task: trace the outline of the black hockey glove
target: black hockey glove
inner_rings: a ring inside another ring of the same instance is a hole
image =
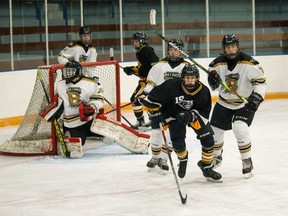
[[[133,68],[135,67],[133,66],[129,66],[131,67],[126,67],[124,68],[124,72],[128,75],[132,75],[134,72]]]
[[[213,90],[219,87],[220,83],[221,83],[221,79],[219,75],[216,70],[211,71],[208,75],[208,82],[211,87]]]
[[[260,94],[256,92],[254,92],[249,96],[248,101],[248,103],[246,105],[246,109],[251,112],[256,112],[259,106],[264,100]]]
[[[162,115],[163,114],[159,111],[153,111],[155,112],[150,112],[149,114],[149,118],[150,118],[152,122],[159,123],[160,123],[164,126],[168,124],[167,123]]]
[[[197,120],[197,116],[194,111],[183,111],[179,112],[176,116],[176,120],[177,120],[179,124],[184,125],[188,125],[188,124]]]

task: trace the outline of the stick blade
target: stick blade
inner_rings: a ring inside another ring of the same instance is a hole
[[[180,196],[181,200],[181,202],[183,205],[186,204],[187,200],[187,193],[185,197],[183,197],[181,191],[179,191]]]
[[[112,47],[111,47],[109,51],[110,51],[110,60],[113,60],[114,56],[114,51]]]
[[[155,9],[151,9],[150,12],[150,24],[152,25],[156,25],[156,10]]]

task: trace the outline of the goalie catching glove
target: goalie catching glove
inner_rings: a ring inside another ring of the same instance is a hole
[[[187,125],[192,122],[195,122],[197,119],[197,114],[193,111],[183,111],[179,112],[176,116],[176,118],[179,124],[183,125]]]
[[[45,120],[50,121],[55,120],[53,119],[58,119],[60,117],[64,110],[64,107],[63,100],[56,95],[54,95],[54,101],[49,104],[40,112],[40,116],[44,118]]]
[[[82,101],[79,105],[79,112],[80,120],[83,121],[88,121],[90,116],[95,115],[93,114],[97,113],[96,109],[92,106],[83,102]]]

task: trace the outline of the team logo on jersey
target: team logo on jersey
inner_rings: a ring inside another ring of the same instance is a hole
[[[79,58],[79,62],[81,63],[82,62],[86,62],[88,57],[89,56],[81,55]]]
[[[230,74],[225,76],[225,79],[226,83],[232,91],[236,92],[236,91],[238,88],[238,81],[240,77],[241,76],[237,73],[238,74]],[[230,91],[226,90],[224,90],[228,93]]]
[[[193,100],[185,100],[185,97],[183,96],[178,96],[180,97],[176,97],[175,100],[175,104],[177,104],[182,108],[185,110],[191,110],[193,106]]]
[[[69,87],[66,91],[66,92],[68,96],[70,107],[78,107],[81,102],[81,88],[79,87]]]

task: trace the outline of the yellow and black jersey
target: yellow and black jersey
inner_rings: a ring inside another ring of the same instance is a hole
[[[212,103],[211,100],[211,96],[209,88],[199,81],[196,84],[192,92],[187,91],[183,84],[183,80],[179,78],[171,79],[166,81],[160,85],[155,87],[148,95],[143,104],[147,107],[155,110],[160,109],[162,113],[165,118],[171,117],[175,118],[177,114],[182,111],[196,110],[203,118],[209,119],[209,115],[211,110]]]

